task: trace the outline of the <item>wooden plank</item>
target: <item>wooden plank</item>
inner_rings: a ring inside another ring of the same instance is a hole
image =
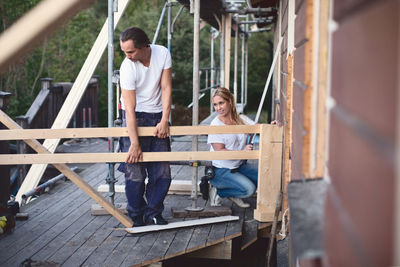
[[[224,216],[233,214],[230,208],[225,206],[207,206],[201,211],[188,211],[184,208],[177,207],[173,207],[171,208],[172,212],[174,218],[186,218],[203,217]]]
[[[213,246],[208,246],[204,248],[190,253],[184,256],[195,258],[217,259],[226,260],[231,260],[232,258],[232,240],[227,240],[229,241],[223,241],[217,244],[211,245]]]
[[[18,266],[22,260],[28,258],[37,253],[40,249],[44,247],[60,233],[72,225],[76,221],[81,222],[76,227],[82,227],[88,224],[94,218],[84,211],[89,207],[88,196],[79,208],[73,204],[74,210],[61,220],[60,219],[60,214],[57,214],[58,217],[46,220],[51,227],[47,229],[42,229],[46,227],[46,226],[40,224],[28,232],[24,231],[24,236],[18,244],[18,246],[12,246],[4,250],[0,251],[0,258],[5,259],[10,258],[4,262],[3,266]],[[71,229],[75,232],[72,227]]]
[[[207,239],[207,246],[211,246],[219,243],[225,240],[225,236],[228,223],[219,223],[217,224],[213,224],[210,231],[209,235]]]
[[[224,32],[224,39],[225,39],[224,43],[225,47],[224,62],[224,87],[228,89],[229,89],[230,83],[230,68],[231,48],[231,33],[232,15],[229,13],[227,13],[222,16],[225,22],[224,25],[225,25]]]
[[[104,24],[82,68],[78,75],[51,128],[55,129],[66,128],[76,109],[89,81],[95,70],[100,60],[107,45],[108,37],[108,18]],[[16,201],[20,202],[22,196],[22,192],[26,192],[31,189],[37,186],[47,166],[47,164],[32,165],[19,190],[16,197]],[[118,3],[118,11],[114,13],[114,29],[116,26],[130,0],[120,0]],[[61,139],[46,139],[43,144],[45,149],[52,153],[54,152],[60,140]],[[52,0],[55,2],[60,2]]]
[[[239,219],[239,217],[237,216],[222,216],[220,217],[206,218],[195,220],[183,221],[177,222],[173,222],[166,225],[154,225],[138,227],[128,228],[121,229],[133,234],[140,233],[165,230],[177,228],[196,226],[200,225],[216,223],[223,222],[235,221]]]
[[[127,153],[63,153],[53,154],[49,153],[43,154],[0,154],[0,165],[11,165],[52,163],[54,165],[60,165],[64,163],[87,163],[110,162],[124,162],[127,156]],[[178,161],[212,160],[243,159],[259,159],[259,151],[199,151],[195,152],[191,151],[186,151],[182,152],[143,152],[143,160],[140,162],[169,161],[172,159]],[[57,168],[69,178],[64,172],[68,172],[66,169],[59,166]]]
[[[173,179],[171,182],[169,189],[168,194],[181,194],[186,195],[191,193],[191,187],[192,181],[190,180],[179,180]],[[109,185],[107,184],[103,184],[98,186],[97,191],[100,192],[109,192]],[[115,185],[115,192],[118,193],[125,193],[125,185]],[[200,196],[200,190],[198,186],[198,193]]]
[[[125,259],[132,250],[137,244],[141,242],[141,238],[139,235],[135,236],[130,235],[126,234],[123,238],[118,244],[112,252],[106,259],[106,260],[99,265],[100,266],[121,266]]]
[[[131,220],[126,216],[118,211],[114,209],[113,205],[106,200],[103,196],[96,191],[85,181],[78,175],[70,169],[67,165],[63,164],[53,164],[57,169],[73,182],[83,191],[96,201],[99,204],[115,217],[125,226],[129,227],[133,224]],[[19,125],[9,118],[4,112],[0,110],[1,121],[6,127],[14,129],[21,129]],[[40,144],[37,140],[25,140],[26,143],[39,153],[50,153],[47,149]],[[19,193],[23,190],[21,186]],[[27,191],[22,191],[21,195]]]
[[[195,228],[194,230],[191,238],[186,249],[186,253],[189,253],[197,250],[206,246],[206,241],[209,235],[209,233],[211,229],[211,225],[203,225]]]
[[[97,247],[99,245],[109,236],[115,226],[118,222],[112,217],[108,217],[104,225],[100,223],[100,227],[88,238],[77,237],[81,239],[83,243],[80,247],[75,241],[74,244],[78,247],[73,254],[69,256],[67,260],[62,264],[65,266],[81,266],[91,254]],[[87,228],[83,230],[87,233]],[[76,234],[80,236],[80,233]]]
[[[36,139],[49,139],[72,138],[90,138],[113,137],[119,137],[128,136],[128,132],[126,127],[110,128],[104,128],[100,127],[98,128],[78,128],[56,129],[22,129],[2,130],[0,133],[0,140],[13,140]],[[179,135],[200,135],[217,134],[240,133],[260,133],[260,124],[254,125],[238,125],[216,126],[174,126],[170,127],[170,136]],[[138,131],[139,136],[153,136],[153,134],[155,127],[138,127]]]
[[[323,177],[325,168],[325,154],[326,132],[326,120],[327,116],[326,103],[328,71],[328,60],[329,34],[328,29],[330,0],[320,0],[319,29],[319,45],[318,54],[319,52],[318,61],[318,86],[317,91],[318,95],[316,111],[317,121],[317,130],[315,158],[315,167],[313,171],[312,177]]]
[[[288,73],[286,78],[287,82],[286,93],[287,100],[286,101],[285,124],[284,155],[284,180],[282,184],[283,186],[283,210],[286,210],[288,207],[287,190],[287,186],[291,179],[291,161],[290,154],[292,143],[292,122],[293,104],[292,100],[293,96],[293,55],[289,54],[287,61],[287,71]]]
[[[142,258],[141,262],[142,266],[148,265],[162,260],[164,259],[164,256],[171,244],[175,237],[177,230],[170,230],[166,231],[160,232],[156,240],[151,248],[146,255]]]
[[[241,248],[241,250],[243,250],[255,242],[258,238],[258,223],[253,217],[253,210],[249,209],[246,209],[243,230]]]
[[[154,244],[160,234],[161,233],[155,232],[153,233],[149,233],[141,236],[139,240],[131,250],[126,257],[121,265],[124,266],[141,266],[142,261],[144,257],[150,250]]]
[[[46,0],[41,2],[4,32],[0,37],[0,47],[2,47],[0,54],[0,72],[6,69],[6,67],[14,61],[26,55],[36,45],[43,39],[48,36],[58,28],[62,26],[64,22],[76,15],[81,10],[89,6],[95,2],[94,0],[70,0],[66,1],[50,0]]]
[[[258,182],[257,208],[254,212],[254,218],[261,222],[269,222],[273,220],[275,209],[275,202],[280,191],[281,181],[281,171],[282,149],[282,143],[269,141],[270,136],[274,136],[273,140],[277,140],[279,137],[282,138],[282,127],[277,126],[274,128],[262,128],[260,136],[260,157],[258,165],[259,167],[258,171],[259,175]]]
[[[69,225],[74,223],[85,211],[81,208],[84,208],[86,203],[90,198],[81,191],[76,189],[75,185],[69,186],[75,189],[73,193],[69,195],[72,201],[67,201],[53,202],[53,205],[48,207],[45,211],[35,216],[31,216],[29,220],[22,223],[18,222],[15,230],[12,235],[3,236],[0,245],[0,265],[2,264],[2,260],[7,260],[8,257],[14,255],[20,251],[28,249],[29,250],[41,248],[41,244],[47,244],[44,242],[54,239],[54,235],[57,231],[61,232],[66,229]],[[30,212],[42,204],[35,201],[34,209],[30,207],[29,212]],[[29,207],[30,205],[23,207]]]
[[[306,86],[304,93],[303,122],[303,126],[305,133],[303,136],[302,153],[302,172],[305,178],[312,178],[312,135],[314,107],[313,103],[314,91],[313,81],[314,73],[314,4],[314,0],[306,0],[306,35],[307,41],[305,44],[304,75],[304,83]]]

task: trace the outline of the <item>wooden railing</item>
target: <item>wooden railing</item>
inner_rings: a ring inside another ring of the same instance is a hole
[[[184,161],[212,160],[245,159],[258,159],[259,173],[257,203],[257,207],[254,213],[254,218],[260,221],[273,221],[275,202],[279,193],[281,184],[282,133],[282,128],[274,125],[259,124],[257,125],[220,126],[184,126],[170,127],[170,135],[203,135],[212,134],[243,133],[260,134],[259,150],[251,151],[218,151],[214,152],[206,151],[162,152],[143,152],[143,162],[156,161]],[[122,214],[103,197],[75,173],[71,171],[65,163],[124,162],[127,153],[59,153],[52,154],[34,139],[44,139],[106,137],[115,137],[128,136],[127,128],[113,128],[35,129],[23,130],[2,112],[0,119],[10,130],[0,130],[0,140],[23,140],[40,154],[6,154],[0,155],[0,165],[17,164],[51,163],[106,210],[127,227],[131,227],[132,223],[129,218]],[[152,136],[154,127],[139,127],[139,136]]]

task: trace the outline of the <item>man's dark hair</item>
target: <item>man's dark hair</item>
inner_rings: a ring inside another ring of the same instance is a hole
[[[132,40],[134,44],[135,48],[141,48],[149,46],[150,42],[148,37],[145,32],[141,29],[136,27],[132,27],[123,31],[120,36],[120,41],[125,42],[129,40]]]

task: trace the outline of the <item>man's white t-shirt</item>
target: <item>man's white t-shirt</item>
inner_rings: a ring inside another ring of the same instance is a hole
[[[162,72],[164,69],[168,69],[172,66],[170,53],[167,48],[159,45],[150,45],[151,51],[151,55],[149,67],[145,67],[140,61],[133,62],[127,58],[125,58],[120,67],[120,84],[122,89],[127,90],[136,90],[136,110],[134,111],[140,112],[155,113],[162,112],[161,89],[160,81]],[[121,99],[122,109],[125,109],[122,94]]]
[[[214,150],[211,144],[214,143],[220,143],[224,144],[226,149],[231,150],[237,150],[235,151],[243,150],[247,144],[247,134],[209,134],[208,137],[207,143],[210,144],[210,151],[214,151]],[[242,160],[213,160],[212,165],[218,168],[224,168],[233,169],[237,168],[242,164]],[[219,120],[217,115],[211,122],[210,126],[224,126],[225,124],[220,120]],[[245,116],[241,116],[241,117],[245,124],[253,125],[256,123]]]

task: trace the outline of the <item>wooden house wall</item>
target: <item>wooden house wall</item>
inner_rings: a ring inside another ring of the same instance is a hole
[[[392,266],[393,254],[395,210],[395,170],[396,104],[399,70],[399,28],[400,6],[399,1],[370,1],[364,0],[342,1],[334,0],[333,19],[338,23],[338,29],[332,34],[331,95],[336,104],[330,113],[329,150],[328,169],[331,183],[328,187],[325,221],[325,243],[327,266]]]

